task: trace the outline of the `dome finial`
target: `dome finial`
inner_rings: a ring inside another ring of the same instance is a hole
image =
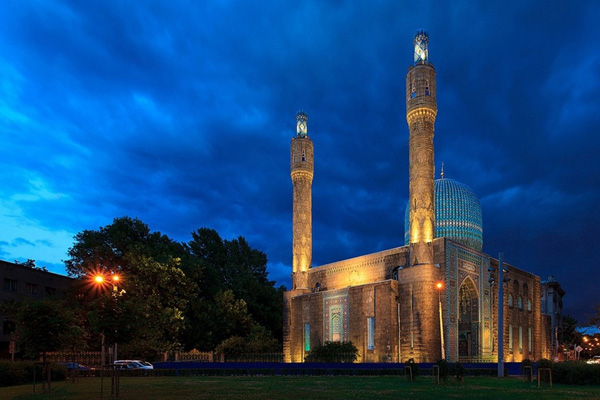
[[[444,179],[444,162],[442,162],[441,167],[441,179]]]

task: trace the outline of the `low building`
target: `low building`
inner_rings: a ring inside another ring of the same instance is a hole
[[[0,295],[0,302],[32,300],[52,296],[62,297],[66,291],[72,286],[74,279],[26,264],[18,264],[0,260],[0,279],[3,285]],[[0,358],[6,358],[10,357],[9,348],[11,337],[14,334],[16,327],[14,322],[0,314],[0,325],[3,329],[0,332]]]

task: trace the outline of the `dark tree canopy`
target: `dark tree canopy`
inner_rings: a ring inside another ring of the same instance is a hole
[[[222,239],[213,229],[201,228],[192,233],[192,240],[187,243],[179,243],[158,232],[151,232],[148,226],[138,219],[123,217],[115,219],[113,223],[97,230],[86,230],[78,234],[65,262],[70,275],[80,280],[84,300],[80,306],[86,308],[87,323],[94,334],[105,334],[107,343],[118,342],[121,356],[126,349],[134,356],[169,350],[186,349],[214,350],[220,343],[231,337],[246,338],[260,327],[281,342],[282,330],[282,288],[277,289],[268,279],[266,254],[251,247],[242,236],[230,241]],[[110,280],[103,286],[93,283],[92,277],[100,273],[108,278],[117,274],[121,278],[114,288]]]

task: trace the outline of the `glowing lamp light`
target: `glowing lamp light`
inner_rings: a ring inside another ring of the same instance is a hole
[[[440,290],[443,288],[443,284],[440,282],[439,281],[436,285],[437,289]]]
[[[99,284],[104,282],[104,277],[101,275],[97,275],[94,277],[94,281]]]
[[[114,282],[118,282],[120,279],[119,275],[114,275],[113,274],[112,279]]]

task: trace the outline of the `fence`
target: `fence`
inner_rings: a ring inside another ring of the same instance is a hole
[[[46,354],[46,362],[65,363],[78,363],[87,367],[92,367],[97,368],[102,367],[101,352],[50,352]]]

